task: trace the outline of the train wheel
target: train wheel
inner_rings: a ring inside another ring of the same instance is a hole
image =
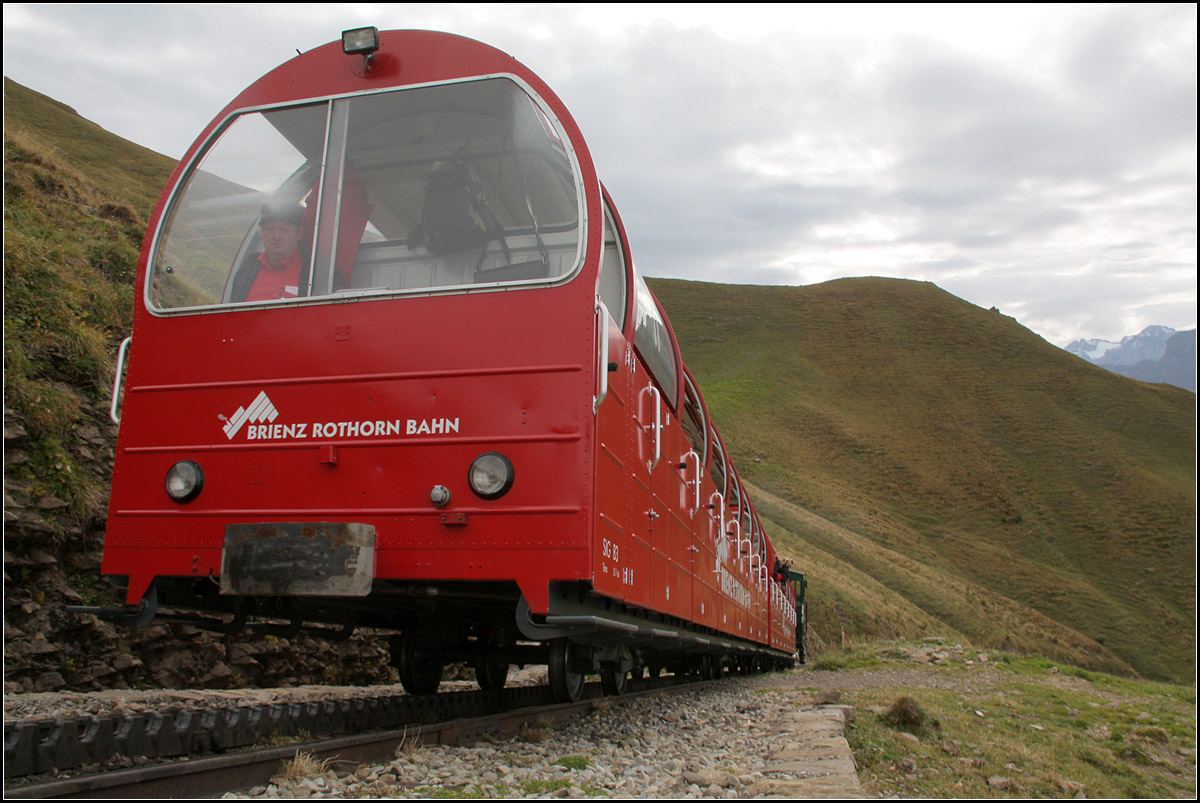
[[[477,682],[481,690],[497,690],[505,687],[510,664],[502,662],[477,662],[474,667]]]
[[[440,683],[442,671],[442,663],[427,652],[421,645],[429,643],[420,632],[411,632],[394,637],[391,642],[392,662],[397,668],[401,683],[409,694],[418,695],[432,694],[436,692]]]
[[[601,665],[600,673],[602,689],[605,695],[616,696],[623,694],[629,689],[629,673],[618,670],[614,667],[608,667]]]
[[[584,675],[576,671],[573,666],[577,646],[565,638],[551,640],[548,667],[549,682],[554,699],[561,703],[577,701],[582,695],[585,679]]]

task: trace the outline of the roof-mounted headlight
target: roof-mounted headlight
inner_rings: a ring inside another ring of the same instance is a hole
[[[379,40],[378,29],[372,26],[348,30],[342,32],[342,42],[343,52],[348,55],[362,54],[363,66],[364,73],[370,73],[375,59],[374,53],[379,47]]]
[[[348,30],[342,32],[342,42],[343,52],[347,54],[371,54],[379,48],[379,40],[378,29],[372,26]]]
[[[374,59],[374,52],[379,49],[379,38],[378,29],[372,26],[348,30],[342,32],[342,44],[343,52],[348,55],[361,54],[363,59],[363,70],[370,73]]]

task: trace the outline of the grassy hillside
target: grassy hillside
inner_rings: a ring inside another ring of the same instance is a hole
[[[53,157],[101,193],[133,211],[143,221],[149,217],[170,174],[175,169],[176,161],[114,135],[81,116],[72,108],[4,77],[5,133],[32,136],[42,154]]]
[[[33,482],[29,490],[44,503],[45,516],[75,524],[103,515],[106,480],[77,469],[79,430],[84,424],[86,408],[107,398],[112,380],[112,359],[118,344],[131,328],[133,277],[146,220],[175,162],[112,135],[57,102],[5,79],[4,209],[5,295],[5,399],[32,440],[26,461],[7,473]]]
[[[1079,658],[1086,665],[1129,665],[1151,677],[1189,680],[1194,672],[1195,580],[1195,394],[1175,387],[1133,381],[1088,364],[1044,341],[1009,317],[973,306],[931,284],[887,279],[852,279],[805,287],[728,286],[676,281],[651,283],[671,318],[683,352],[745,478],[759,487],[775,536],[793,547],[799,563],[837,561],[869,577],[911,605],[985,646],[1012,646]],[[838,594],[817,572],[811,577],[814,606]],[[886,628],[849,617],[872,634]]]
[[[836,646],[843,631],[852,645],[871,638],[885,639],[926,637],[963,638],[976,645],[1044,656],[1079,666],[1126,674],[1134,673],[1132,667],[1093,639],[980,584],[907,557],[749,485],[776,545],[787,554],[797,555],[811,579],[810,628]]]

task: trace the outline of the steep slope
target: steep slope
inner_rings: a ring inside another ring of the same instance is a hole
[[[170,174],[176,166],[176,161],[113,134],[81,116],[72,108],[4,77],[4,124],[6,135],[27,135],[35,140],[41,153],[63,164],[102,194],[130,208],[143,220],[149,217]]]
[[[975,307],[925,282],[855,278],[808,287],[725,286],[662,280],[651,283],[672,321],[684,354],[745,477],[769,493],[945,576],[956,577],[1028,608],[1105,647],[1118,659],[1155,678],[1190,678],[1194,670],[1195,581],[1194,394],[1171,386],[1138,383],[1075,359],[1005,316]],[[862,549],[844,547],[836,556],[888,586],[931,615],[948,621],[949,611],[934,587],[945,580],[889,581]],[[981,608],[973,626],[954,616],[953,627],[986,644],[1004,642],[992,625],[995,616]],[[814,600],[820,597],[820,577],[813,577]],[[1048,637],[1040,649],[1057,649]]]
[[[925,637],[964,638],[973,643],[1011,651],[1036,653],[1062,662],[1120,673],[1131,673],[1133,668],[1097,642],[1009,598],[967,580],[902,555],[747,483],[777,547],[786,554],[799,555],[816,591],[809,602],[809,625],[817,633],[836,638],[839,631],[853,636],[885,639]]]

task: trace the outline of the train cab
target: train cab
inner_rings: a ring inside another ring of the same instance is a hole
[[[214,119],[181,161],[154,212],[140,258],[132,338],[123,345],[118,443],[102,571],[126,583],[132,621],[204,610],[225,628],[261,617],[343,632],[360,626],[394,633],[393,658],[410,690],[432,692],[446,660],[472,660],[484,686],[503,685],[508,663],[547,662],[560,697],[577,694],[578,678],[596,668],[616,691],[650,655],[666,665],[680,655],[782,659],[792,652],[770,623],[770,589],[763,581],[768,544],[680,353],[666,316],[636,268],[614,205],[597,178],[586,144],[565,106],[538,77],[506,54],[472,40],[431,32],[366,30],[294,58],[251,85]]]

